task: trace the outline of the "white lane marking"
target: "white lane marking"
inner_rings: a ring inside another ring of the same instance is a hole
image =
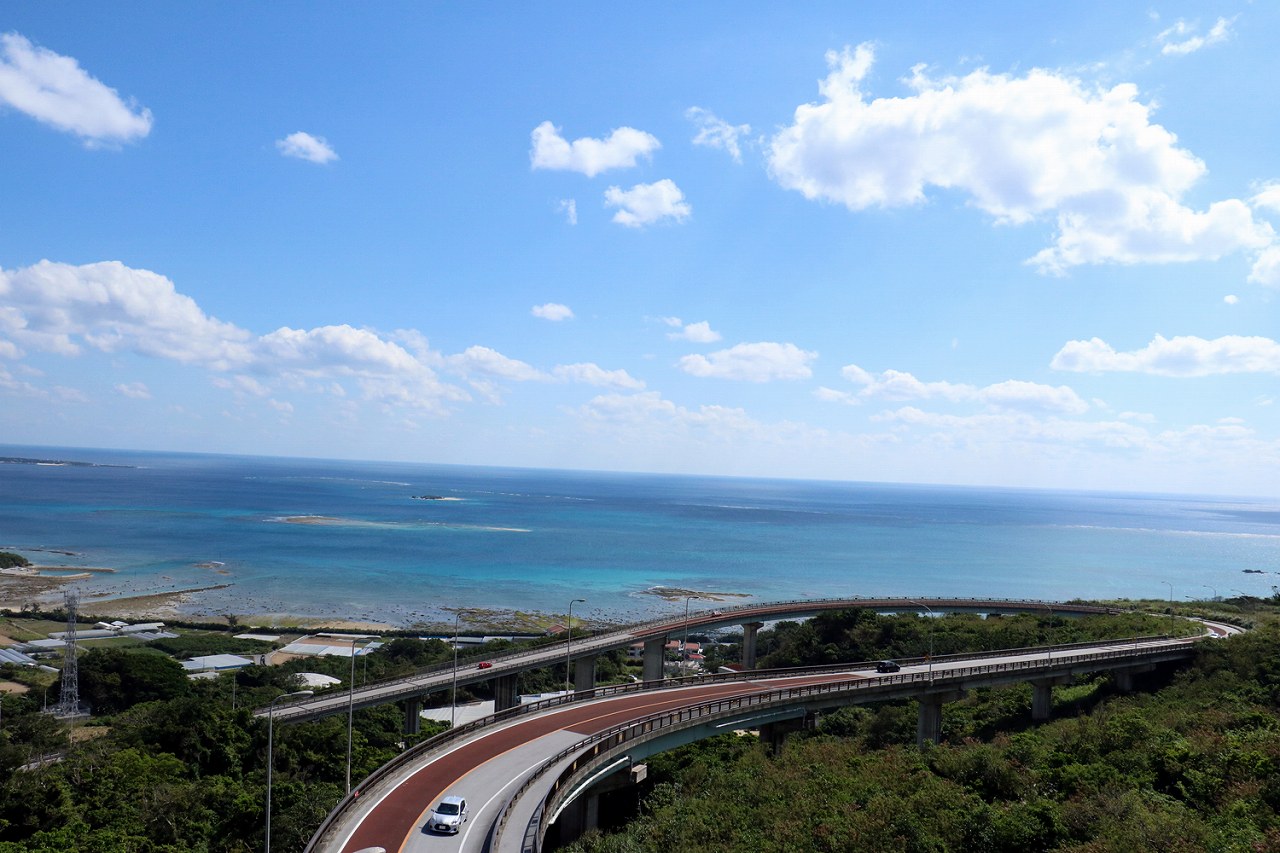
[[[491,797],[486,801],[476,813],[477,815],[481,814],[498,798],[509,788],[514,784],[521,783],[532,773],[544,765],[545,760],[540,760],[525,769],[524,771],[501,788]],[[471,829],[470,825],[463,834],[462,845],[466,849],[468,839]]]

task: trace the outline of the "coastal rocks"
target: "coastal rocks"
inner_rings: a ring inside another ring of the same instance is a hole
[[[679,601],[689,598],[694,600],[717,601],[723,601],[735,598],[751,598],[751,594],[741,593],[702,591],[689,589],[661,586],[654,586],[642,591],[642,594],[655,596],[668,601]]]

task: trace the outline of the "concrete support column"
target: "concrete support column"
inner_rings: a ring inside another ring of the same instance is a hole
[[[1031,682],[1033,693],[1031,715],[1033,721],[1040,722],[1046,721],[1051,717],[1052,697],[1052,682],[1045,680]]]
[[[599,795],[584,794],[565,807],[560,813],[555,825],[557,829],[557,842],[562,845],[571,843],[579,838],[588,830],[598,828],[599,818]]]
[[[1133,681],[1134,671],[1127,669],[1120,669],[1112,672],[1112,676],[1116,689],[1121,693],[1129,693],[1133,691],[1134,687]]]
[[[409,735],[415,735],[420,732],[421,714],[421,699],[416,697],[404,701],[405,714],[404,721],[404,734]]]
[[[965,695],[965,691],[961,689],[930,693],[919,697],[919,710],[917,732],[917,747],[923,747],[926,742],[938,743],[941,735],[942,713],[942,707],[945,702],[958,700]]]
[[[941,731],[941,711],[943,702],[940,696],[934,694],[921,697],[919,703],[917,734],[917,747],[923,747],[926,742],[939,743]]]
[[[574,674],[573,678],[574,690],[578,692],[593,690],[595,686],[595,680],[597,656],[592,655],[574,660]]]
[[[643,651],[643,669],[642,678],[645,683],[661,682],[663,678],[663,661],[665,642],[665,638],[645,640]]]
[[[495,707],[495,713],[501,711],[516,707],[520,704],[517,686],[517,674],[501,675],[491,681],[494,693]]]
[[[757,636],[759,629],[763,627],[764,623],[759,622],[743,623],[742,662],[743,669],[752,670],[756,668],[757,654]]]
[[[759,739],[768,751],[774,754],[780,752],[787,737],[792,733],[813,727],[816,717],[805,716],[763,724],[759,728]]]

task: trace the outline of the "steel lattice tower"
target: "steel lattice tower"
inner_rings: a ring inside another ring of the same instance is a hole
[[[54,716],[61,718],[81,716],[84,712],[81,707],[78,692],[78,674],[76,640],[78,600],[78,592],[70,590],[65,593],[64,599],[67,616],[67,627],[64,636],[64,655],[61,679],[61,691],[58,703],[53,710]]]

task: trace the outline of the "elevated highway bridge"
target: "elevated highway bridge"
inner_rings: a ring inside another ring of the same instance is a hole
[[[1195,638],[1149,637],[1106,643],[1078,644],[906,661],[899,673],[878,674],[869,663],[812,669],[752,672],[598,688],[507,711],[453,730],[415,747],[365,779],[335,810],[306,848],[315,853],[348,853],[376,846],[403,853],[421,850],[538,851],[550,824],[572,836],[579,827],[591,824],[596,792],[611,780],[626,779],[646,756],[704,737],[737,729],[757,729],[767,740],[811,723],[824,710],[851,704],[913,698],[919,701],[918,739],[922,743],[939,737],[942,705],[975,688],[1029,682],[1033,689],[1033,719],[1049,717],[1051,687],[1082,673],[1110,672],[1122,689],[1129,689],[1134,673],[1192,656]],[[422,832],[426,812],[444,793],[465,796],[471,805],[469,819],[458,836],[447,838]],[[996,611],[986,602],[972,605],[986,613]],[[921,600],[898,600],[904,610]],[[1230,629],[1214,626],[1211,631],[1224,634]]]
[[[856,597],[773,602],[691,613],[688,617],[650,621],[560,643],[484,657],[473,656],[459,661],[458,669],[447,663],[409,677],[372,683],[342,693],[330,692],[318,697],[278,705],[273,712],[276,722],[298,722],[399,701],[407,701],[406,730],[415,733],[421,697],[452,687],[490,681],[494,689],[496,710],[502,711],[520,704],[515,683],[520,672],[572,661],[574,689],[581,692],[595,687],[595,660],[601,654],[643,642],[643,681],[657,682],[663,679],[664,646],[670,637],[740,625],[743,631],[742,669],[750,670],[756,667],[756,633],[765,622],[807,618],[821,613],[854,608],[885,612],[1052,613],[1058,615],[1092,615],[1119,611],[1094,605],[1023,600],[947,598],[866,598]],[[478,670],[481,661],[492,665]],[[267,709],[255,713],[265,718]]]

